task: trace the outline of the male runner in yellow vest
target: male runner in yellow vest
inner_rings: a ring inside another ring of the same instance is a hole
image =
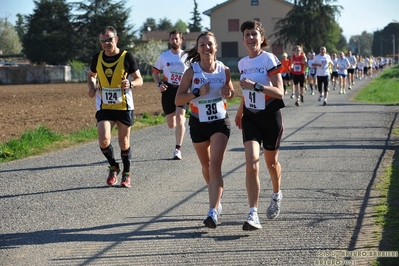
[[[117,176],[120,171],[119,165],[115,160],[113,148],[111,142],[111,132],[113,127],[117,124],[118,132],[118,140],[121,152],[121,157],[123,165],[122,179],[120,185],[122,187],[130,187],[130,161],[131,157],[130,140],[130,127],[134,124],[133,112],[134,108],[132,90],[135,87],[142,86],[143,80],[137,62],[131,53],[117,48],[118,39],[117,32],[115,28],[111,26],[105,26],[101,31],[99,37],[103,50],[95,54],[92,59],[87,79],[88,79],[89,97],[96,97],[96,104],[97,110],[96,114],[99,145],[102,152],[109,162],[109,173],[106,182],[111,186],[117,183]]]

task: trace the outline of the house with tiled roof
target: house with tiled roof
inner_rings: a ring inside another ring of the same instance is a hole
[[[292,44],[278,44],[272,36],[274,32],[274,27],[277,21],[285,17],[294,5],[284,0],[228,0],[202,13],[210,17],[211,30],[218,39],[219,47],[217,56],[221,58],[241,58],[247,54],[242,41],[242,35],[240,31],[240,27],[242,23],[248,20],[256,20],[262,23],[265,30],[266,36],[269,40],[270,47],[267,51],[272,52],[278,56],[285,52],[292,51]]]

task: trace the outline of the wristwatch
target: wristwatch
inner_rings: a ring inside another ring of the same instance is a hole
[[[200,89],[199,88],[195,88],[192,90],[192,94],[196,97],[199,97],[200,95]]]
[[[162,82],[158,82],[157,88],[158,87],[162,84]]]
[[[257,92],[262,92],[264,89],[263,85],[259,84],[260,83],[255,83],[254,86],[254,90]]]

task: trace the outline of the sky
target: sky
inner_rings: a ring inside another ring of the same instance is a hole
[[[364,31],[372,33],[377,30],[381,30],[391,22],[399,22],[399,0],[338,0],[334,3],[345,8],[341,11],[341,15],[338,19],[338,23],[343,30],[343,34],[348,41],[351,36],[360,34]],[[134,25],[136,31],[140,28],[147,18],[154,18],[157,22],[161,19],[166,18],[170,20],[173,24],[180,19],[187,23],[190,21],[194,7],[194,0],[186,0],[182,1],[170,0],[126,0],[126,8],[131,6],[132,14],[129,23]],[[24,15],[32,14],[35,5],[33,0],[0,0],[0,17],[15,25],[17,12]],[[201,14],[205,11],[212,8],[218,4],[225,2],[225,0],[196,0],[202,20],[201,25],[208,28],[210,27],[210,20],[208,16]],[[67,0],[67,2],[75,2],[80,0]],[[177,6],[176,2],[180,3]]]

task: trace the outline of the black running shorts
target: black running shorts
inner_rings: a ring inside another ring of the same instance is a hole
[[[164,84],[168,87],[166,91],[162,92],[162,107],[165,114],[166,115],[170,114],[176,111],[175,99],[178,87],[179,86],[174,86],[170,84],[166,83]],[[187,112],[188,108],[188,104],[184,104],[186,105],[184,105],[178,107],[185,109]]]
[[[121,110],[106,110],[102,109],[97,111],[96,114],[97,123],[101,121],[118,121],[126,125],[127,126],[132,126],[134,123],[133,110],[127,110],[129,111]]]
[[[279,149],[284,128],[283,125],[283,119],[282,115],[281,110],[276,110],[278,111],[252,115],[244,114],[242,118],[242,132],[243,142],[250,141],[257,141],[261,145],[263,141],[263,147],[265,150],[272,151]]]

